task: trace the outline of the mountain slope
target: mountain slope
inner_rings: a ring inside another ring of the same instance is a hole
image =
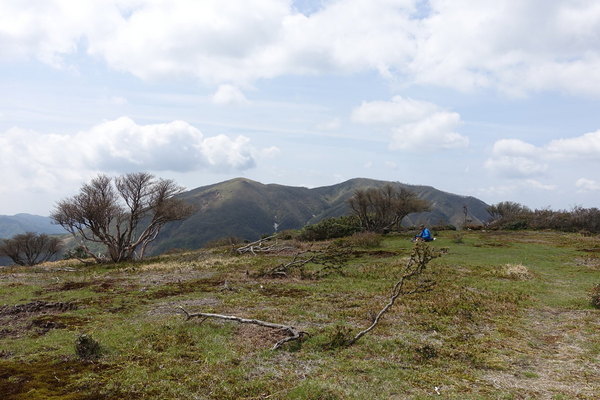
[[[29,232],[52,234],[63,234],[67,232],[64,229],[58,225],[53,224],[51,219],[48,217],[21,213],[12,216],[0,215],[0,238],[10,238],[14,235]]]
[[[278,230],[290,229],[302,227],[308,220],[328,206],[326,201],[315,195],[310,189],[271,184],[266,185],[246,179],[239,178],[213,185],[203,187],[181,194],[180,198],[196,207],[196,212],[188,219],[170,224],[162,231],[152,252],[161,252],[171,248],[196,248],[211,240],[228,236],[250,239],[258,238],[261,234],[274,232],[276,224]]]
[[[301,228],[308,223],[315,223],[325,218],[340,216],[350,213],[347,201],[357,189],[382,186],[388,184],[413,191],[420,197],[430,201],[433,211],[408,215],[403,223],[407,226],[423,223],[434,225],[450,224],[461,227],[465,222],[464,207],[468,210],[467,218],[471,223],[480,224],[488,220],[487,204],[473,197],[468,197],[447,193],[428,186],[415,186],[398,183],[359,178],[354,179],[335,185],[310,189],[273,184],[264,184],[243,178],[237,178],[231,180],[199,188],[183,193],[179,197],[194,206],[196,211],[189,219],[169,224],[164,228],[151,249],[152,253],[160,253],[173,248],[197,248],[212,240],[229,236],[252,240],[259,238],[263,234],[268,234],[278,230]]]

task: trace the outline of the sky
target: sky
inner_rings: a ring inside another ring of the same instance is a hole
[[[58,201],[76,194],[81,185],[101,173],[113,176],[145,170],[190,189],[238,177],[292,186],[320,187],[359,177],[433,186],[447,192],[478,197],[489,204],[510,200],[535,208],[568,209],[575,206],[599,207],[600,183],[600,1],[591,0],[160,0],[0,0],[0,214],[32,213],[47,216]]]

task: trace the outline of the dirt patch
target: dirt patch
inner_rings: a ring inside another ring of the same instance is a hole
[[[121,280],[109,278],[110,279],[83,281],[67,281],[59,284],[55,284],[49,287],[42,292],[36,294],[40,294],[44,292],[55,292],[75,290],[89,288],[93,291],[98,293],[105,292],[120,292],[137,289],[137,285],[135,285],[126,280]]]
[[[24,304],[0,307],[0,338],[7,337],[19,337],[28,334],[32,334],[42,335],[53,329],[59,329],[80,326],[86,322],[82,319],[56,315],[69,311],[74,310],[78,307],[73,303],[36,301]]]
[[[575,265],[579,266],[583,266],[589,268],[593,270],[600,270],[600,258],[594,255],[590,255],[592,256],[579,257],[574,260]]]
[[[174,272],[170,271],[153,271],[145,271],[139,276],[132,275],[136,278],[136,282],[141,286],[164,285],[174,283],[179,283],[192,280],[197,280],[213,278],[216,273],[203,271],[178,271]]]
[[[61,291],[76,290],[84,288],[93,285],[93,282],[75,282],[69,281],[61,284],[57,287],[52,290],[57,291]]]
[[[85,318],[75,317],[76,316],[60,315],[51,314],[49,315],[45,315],[31,320],[30,328],[37,330],[37,333],[44,334],[53,329],[71,329],[80,327],[84,325],[89,321]]]
[[[99,364],[83,363],[77,361],[45,362],[26,363],[16,361],[0,360],[0,391],[3,400],[33,400],[50,399],[73,400],[108,400],[108,398],[93,394],[86,394],[74,389],[70,386],[78,376],[87,371],[99,371],[106,368]]]
[[[591,253],[600,253],[600,247],[595,247],[593,248],[587,248],[579,249],[579,251]]]
[[[57,312],[62,312],[74,310],[78,307],[73,303],[55,302],[37,301],[33,302],[19,305],[8,306],[8,305],[0,307],[0,316],[8,315],[12,315],[26,313],[35,313],[56,311]]]
[[[239,346],[246,349],[261,350],[271,348],[280,340],[288,336],[280,330],[263,327],[249,324],[240,324],[236,331],[236,336],[235,340],[238,345]]]

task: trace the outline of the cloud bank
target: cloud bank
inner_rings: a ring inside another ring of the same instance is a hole
[[[370,125],[381,125],[391,130],[391,140],[389,146],[391,150],[402,150],[411,149],[430,150],[460,148],[468,146],[470,139],[454,131],[462,124],[459,114],[445,110],[432,103],[396,96],[390,101],[383,101],[363,102],[360,107],[355,108],[352,114],[352,120],[359,123]]]
[[[290,0],[203,0],[92,0],[77,2],[65,0],[28,1],[5,0],[0,3],[0,60],[11,62],[16,59],[34,58],[57,67],[66,66],[69,56],[84,53],[105,63],[112,69],[127,72],[143,79],[156,79],[190,77],[213,85],[230,84],[243,87],[261,79],[291,75],[324,74],[332,71],[350,73],[370,71],[411,84],[423,84],[448,87],[466,91],[488,87],[516,96],[536,91],[555,90],[578,94],[600,95],[600,3],[594,0],[568,0],[551,2],[502,0],[330,0],[309,15],[301,14]]]
[[[542,146],[536,146],[518,139],[503,139],[494,143],[491,156],[484,164],[487,169],[501,175],[512,178],[524,178],[544,174],[552,163],[563,161],[569,161],[578,160],[580,167],[586,162],[597,162],[600,158],[600,130],[575,137],[553,140]],[[585,182],[577,186],[586,188]]]
[[[31,188],[52,189],[60,186],[62,181],[80,181],[84,175],[92,175],[99,171],[117,173],[146,170],[159,172],[163,171],[186,172],[198,170],[207,170],[217,172],[240,171],[255,167],[255,154],[261,153],[250,145],[249,139],[243,136],[233,138],[223,135],[206,137],[198,129],[183,121],[176,121],[162,124],[140,125],[125,116],[115,120],[104,122],[89,129],[72,134],[43,134],[35,131],[13,128],[0,135],[0,166],[9,178],[0,187],[9,190],[27,187]],[[272,148],[267,151],[272,153],[277,150]]]

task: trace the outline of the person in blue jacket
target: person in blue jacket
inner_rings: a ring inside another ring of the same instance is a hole
[[[426,225],[420,225],[421,232],[417,235],[416,235],[414,239],[415,241],[419,240],[427,242],[432,241],[434,240],[429,229],[424,226]]]

